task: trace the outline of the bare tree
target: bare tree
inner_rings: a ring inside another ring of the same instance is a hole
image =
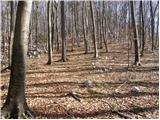
[[[48,6],[47,11],[48,18],[47,16],[48,26],[48,60],[47,64],[52,64],[52,46],[51,41],[52,37],[52,33],[51,28],[52,30],[51,25],[51,1],[48,1],[48,5],[47,8]]]
[[[36,46],[36,50],[37,52],[38,44],[38,1],[35,1],[35,8],[36,6],[35,13],[36,11],[35,18],[35,40]]]
[[[106,20],[105,13],[106,13],[105,8],[105,1],[103,1],[103,5],[102,16],[102,30],[103,40],[105,47],[107,53],[108,51],[107,41],[106,34],[106,26],[105,28],[106,24]]]
[[[141,56],[143,56],[143,54],[145,43],[145,37],[144,24],[144,19],[143,6],[142,1],[140,1],[140,6],[141,16],[140,14],[141,18],[141,22],[142,21],[141,25],[141,29],[142,33],[141,31],[142,41],[141,39],[142,43]]]
[[[97,44],[96,35],[97,31],[96,33],[95,19],[94,8],[92,3],[90,0],[90,8],[91,12],[92,24],[93,30],[92,34],[94,47],[94,58],[98,58],[98,51]]]
[[[64,1],[61,1],[61,30],[62,44],[62,56],[61,60],[64,62],[67,61],[66,54],[66,45],[65,32],[65,20],[64,7]]]
[[[85,18],[86,20],[84,9],[85,11],[87,10],[83,8],[86,8],[85,1],[83,1],[82,12],[82,22],[83,32],[84,40],[85,54],[89,53],[88,52],[88,41],[86,35],[86,27]]]
[[[27,46],[29,27],[29,22],[31,11],[32,1],[19,1],[18,6],[16,17],[15,31],[14,36],[13,45],[12,58],[12,62],[10,79],[8,92],[7,97],[5,103],[2,108],[2,117],[5,118],[26,118],[26,114],[30,115],[30,111],[27,105],[25,95],[25,83],[26,65],[26,60]]]
[[[10,31],[11,29],[10,34],[9,48],[9,59],[8,57],[9,61],[9,68],[11,65],[12,60],[11,62],[12,58],[12,47],[13,43],[14,31],[14,2],[12,1],[10,1],[10,9],[11,7],[10,14]]]
[[[152,5],[152,1],[150,1],[150,7],[151,21],[151,32],[152,46],[152,52],[154,48],[154,18]]]
[[[71,34],[72,38],[72,42],[71,40],[72,44],[71,50],[73,51],[74,49],[74,41],[76,34],[75,36],[74,23],[74,17],[75,19],[74,14],[74,4],[72,0],[72,23],[71,21],[72,25],[72,36]]]
[[[134,64],[138,66],[140,66],[141,65],[140,60],[139,46],[139,40],[137,30],[135,18],[134,11],[134,5],[133,1],[130,1],[131,13],[132,26],[133,30],[134,38],[132,39],[134,39],[135,53],[135,63]]]
[[[155,13],[158,7],[159,3],[158,1],[157,4],[154,10],[153,7],[152,1],[150,1],[150,8],[151,22],[151,32],[152,46],[152,52],[154,48],[154,38],[155,24]]]
[[[75,33],[76,37],[74,38],[76,38],[77,46],[80,47],[80,43],[78,33],[78,24],[77,26],[78,20],[78,1],[74,2],[74,19],[75,29]]]

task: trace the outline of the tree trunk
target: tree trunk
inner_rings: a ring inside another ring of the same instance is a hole
[[[64,1],[61,1],[61,30],[62,44],[62,56],[61,60],[64,62],[67,60],[66,55],[66,46],[65,33],[65,20],[64,7]]]
[[[142,13],[141,2],[140,0],[139,9],[139,21],[138,30],[139,36],[138,34],[139,38],[139,47],[141,51],[142,49],[142,23],[141,18],[142,20],[141,13],[142,15],[141,11]]]
[[[97,46],[96,33],[97,33],[96,30],[95,21],[95,17],[93,9],[93,5],[91,1],[90,2],[90,6],[91,14],[92,24],[93,30],[92,34],[94,47],[94,58],[98,58],[98,51]]]
[[[140,66],[141,65],[140,60],[139,46],[139,43],[137,30],[135,18],[134,11],[134,5],[133,1],[130,1],[131,9],[131,13],[132,25],[134,37],[134,41],[135,51],[135,63],[133,63],[137,66]]]
[[[103,12],[102,15],[100,10],[99,12],[99,16],[98,18],[98,14],[97,15],[97,19],[99,18],[99,22],[98,20],[97,20],[97,24],[99,23],[99,31],[98,29],[98,24],[97,26],[97,32],[98,30],[100,34],[99,39],[99,46],[100,44],[99,48],[102,49],[103,49],[102,41],[103,42],[102,40],[103,30],[102,31],[103,27]],[[97,9],[97,14],[98,12],[98,11]],[[100,4],[101,6],[101,1]]]
[[[2,51],[0,52],[4,53],[5,49],[5,38],[4,31],[5,27],[4,29],[4,24],[1,24],[2,36]],[[4,12],[2,4],[1,6],[1,23],[4,23],[4,19],[5,21],[4,16]],[[2,2],[1,1],[1,3],[2,3]]]
[[[140,2],[140,6],[141,16],[142,24],[141,28],[142,34],[142,45],[141,56],[143,56],[143,53],[145,45],[145,37],[144,24],[144,17],[143,13],[144,15],[143,10],[143,5],[141,0]]]
[[[105,48],[107,53],[108,52],[108,46],[107,47],[106,28],[104,27],[106,25],[106,18],[105,18],[105,1],[103,1],[103,13],[102,14],[104,15],[102,16],[102,35],[103,35],[103,41],[104,41]],[[104,22],[105,21],[105,22]],[[104,24],[105,23],[105,24]]]
[[[18,6],[16,17],[15,31],[14,36],[13,44],[12,57],[12,62],[10,79],[8,92],[5,104],[4,105],[2,108],[2,114],[1,114],[3,118],[26,118],[26,115],[24,114],[30,113],[30,111],[27,105],[25,95],[25,83],[26,65],[26,60],[27,46],[28,38],[29,26],[29,22],[31,10],[32,1],[19,1]]]
[[[56,44],[56,50],[59,51],[59,37],[58,34],[59,36],[58,31],[58,12],[56,7],[56,42],[57,46]]]
[[[11,29],[10,34],[9,48],[9,68],[11,66],[12,58],[12,47],[13,43],[14,31],[14,23],[15,25],[14,20],[14,2],[12,1],[10,1],[10,9],[11,7],[10,14],[10,31]]]
[[[88,52],[88,41],[86,37],[86,27],[84,13],[84,8],[86,8],[85,5],[85,1],[83,1],[82,12],[82,22],[83,32],[84,40],[85,54],[89,53]]]
[[[51,25],[51,1],[48,1],[48,7],[47,5],[48,9],[47,8],[48,12],[47,10],[48,18],[47,16],[48,24],[48,60],[47,64],[50,64],[48,65],[52,64],[52,44],[51,43],[52,35],[51,28],[52,30]]]
[[[54,29],[55,23],[54,25],[55,21],[55,14],[53,4],[53,2],[51,2],[51,12],[52,10],[51,15],[51,33],[52,35],[51,40],[52,46],[51,44],[52,48],[52,52],[54,48]]]
[[[33,36],[32,31],[32,25],[33,27],[32,16],[33,16],[31,12],[31,16],[29,30],[29,37],[28,48],[29,46],[28,51],[31,51],[32,49],[32,34]],[[32,10],[33,10],[33,9],[32,8]]]
[[[74,41],[75,37],[74,24],[74,3],[73,5],[74,1],[73,0],[72,5],[72,42],[71,40],[72,44],[71,51],[75,50],[74,49]]]
[[[150,1],[150,8],[151,22],[151,33],[152,47],[152,52],[154,48],[154,17],[152,5],[152,1]]]
[[[156,35],[156,44],[154,45],[158,46],[159,36],[159,18],[158,16],[157,22]]]
[[[78,34],[78,30],[77,26],[78,28],[77,24],[78,20],[77,18],[76,20],[78,12],[77,7],[78,3],[77,5],[75,1],[74,4],[75,2],[74,7],[74,17],[75,29],[75,33],[76,37],[74,38],[76,38],[77,46],[80,47],[80,43]]]
[[[36,15],[35,28],[35,35],[36,33],[35,37],[36,36],[35,40],[36,46],[36,52],[38,48],[38,1],[35,1],[35,6],[36,4],[35,8],[36,6]]]

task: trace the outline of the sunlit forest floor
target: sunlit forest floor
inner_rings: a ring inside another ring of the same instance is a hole
[[[82,46],[74,49],[74,51],[67,51],[67,57],[69,61],[65,62],[59,62],[61,54],[54,51],[53,58],[54,61],[52,65],[46,65],[48,59],[46,54],[42,55],[38,58],[33,58],[28,60],[27,66],[26,85],[26,96],[27,102],[31,110],[37,114],[36,118],[104,118],[125,118],[129,117],[134,118],[159,118],[159,69],[158,50],[152,53],[149,49],[145,49],[144,56],[141,60],[142,66],[140,67],[131,66],[134,61],[134,49],[132,49],[132,53],[130,53],[130,66],[127,70],[128,64],[128,48],[127,43],[115,43],[108,45],[109,53],[101,52],[106,50],[104,49],[99,51],[99,57],[97,60],[93,58],[93,53],[88,54],[84,54],[84,49]],[[1,74],[1,82],[4,87],[1,93],[2,105],[6,97],[8,85],[9,77],[9,71]],[[72,91],[77,93],[80,97],[78,98],[82,101],[79,102],[72,97],[67,96],[67,94]],[[93,81],[94,86],[90,88],[84,87],[83,88],[82,83],[87,80]],[[140,89],[140,95],[135,95],[130,92],[132,88],[136,86]],[[123,82],[128,81],[125,83]]]

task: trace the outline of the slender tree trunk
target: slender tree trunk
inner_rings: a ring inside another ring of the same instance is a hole
[[[73,6],[72,8],[72,12],[71,10],[72,15],[71,22],[71,28],[72,26],[71,31],[71,45],[72,43],[71,47],[71,51],[73,51],[74,47],[73,48],[74,44],[74,35],[73,31],[74,33],[73,20]]]
[[[158,46],[159,36],[159,16],[157,22],[156,35],[156,46]]]
[[[104,48],[103,47],[102,44],[102,40],[103,36],[102,38],[103,34],[102,30],[103,31],[102,29],[104,28],[102,28],[103,24],[103,17],[102,20],[100,16],[100,24],[99,22],[100,26],[99,24],[100,29],[99,27],[100,35],[99,39],[100,41],[100,49]],[[102,12],[102,14],[103,14],[103,13]]]
[[[106,24],[105,11],[105,1],[103,1],[103,10],[102,15],[103,13],[102,20],[102,30],[103,34],[102,32],[103,37],[103,41],[105,46],[106,52],[108,52],[107,40],[106,35],[106,28],[103,26],[107,25]],[[105,23],[105,25],[103,24]],[[105,21],[105,22],[104,22],[104,21]]]
[[[36,36],[35,40],[36,44],[36,52],[38,48],[38,1],[35,1],[36,12],[36,16],[35,27],[35,35],[36,33],[35,37]]]
[[[151,32],[152,46],[152,52],[154,48],[154,17],[152,5],[152,1],[150,1],[150,8],[151,22]]]
[[[77,5],[75,1],[74,4],[75,2],[74,7],[74,19],[75,29],[75,33],[76,37],[74,38],[76,38],[77,46],[80,47],[80,44],[78,34],[78,30],[77,26],[78,28],[77,24],[78,20],[77,18],[76,20],[78,12],[77,7],[78,3]]]
[[[132,25],[134,37],[134,41],[135,51],[135,63],[133,63],[137,66],[140,66],[141,65],[140,60],[139,46],[139,43],[137,30],[135,18],[134,11],[134,5],[133,1],[130,1],[131,9],[131,11]]]
[[[61,3],[61,30],[62,44],[62,56],[61,60],[64,62],[67,60],[66,55],[66,46],[65,33],[65,20],[64,7],[64,1],[60,1]]]
[[[142,45],[141,56],[143,56],[144,49],[145,45],[145,37],[144,24],[144,20],[143,9],[143,5],[141,0],[140,2],[140,6],[141,16],[142,24],[141,28],[142,32]]]
[[[0,24],[3,26],[1,27],[2,33],[2,53],[4,53],[5,49],[5,37],[4,33],[5,27],[4,29],[4,24]],[[1,15],[2,23],[4,23],[4,13],[3,6],[1,6]]]
[[[86,37],[86,27],[84,14],[85,2],[86,1],[83,1],[82,12],[82,22],[83,32],[84,40],[85,54],[89,53],[88,52],[88,41]]]
[[[32,1],[27,1],[29,0],[25,1],[19,1],[18,6],[16,18],[15,30],[13,43],[12,60],[11,72],[9,86],[7,97],[4,105],[2,108],[2,118],[26,118],[25,114],[30,113],[30,111],[27,105],[25,95],[25,83],[26,65],[26,60],[27,46],[28,38],[29,26],[29,22],[31,10]]]
[[[12,57],[12,47],[13,43],[14,31],[14,23],[15,25],[14,20],[14,2],[12,1],[10,1],[10,9],[11,7],[10,14],[10,31],[11,29],[10,34],[9,48],[9,67],[11,67]]]
[[[6,43],[9,43],[10,39],[10,33],[11,35],[10,30],[10,26],[9,28],[10,24],[10,21],[9,20],[5,21],[7,22],[6,31]],[[8,0],[7,5],[6,11],[7,13],[7,19],[10,19],[10,9],[9,11],[10,6],[10,2]],[[9,55],[9,49],[7,49],[8,51],[8,57]]]
[[[139,47],[141,51],[142,49],[142,22],[141,18],[142,20],[141,13],[142,15],[141,11],[142,13],[141,2],[140,0],[139,9],[139,23],[138,30],[139,36],[138,34],[139,38]]]
[[[55,21],[55,14],[53,6],[53,2],[51,2],[51,12],[52,10],[51,15],[51,31],[52,37],[51,35],[51,40],[52,46],[51,44],[52,48],[52,52],[54,48],[54,29],[55,23],[54,25]]]
[[[74,49],[74,41],[75,37],[74,24],[74,3],[73,5],[74,0],[72,3],[72,42],[71,40],[72,44],[71,51],[75,50]]]
[[[99,21],[99,29],[101,29],[99,30],[100,31],[100,38],[99,38],[99,42],[100,42],[100,49],[102,49],[104,47],[102,46],[102,35],[103,35],[103,30],[102,29],[103,29],[103,17],[99,17],[100,21]],[[98,15],[101,16],[101,14]],[[98,28],[98,25],[97,28]],[[103,14],[103,13],[102,13]],[[102,15],[103,16],[103,15]],[[98,17],[97,18],[98,18]],[[97,21],[98,22],[98,21]]]
[[[86,4],[86,17],[85,21],[86,25],[86,39],[88,42],[88,51],[90,51],[90,43],[89,38],[90,40],[90,36],[89,32],[90,32],[89,19],[90,18],[89,13],[91,11],[88,10],[89,6],[89,1],[86,1],[85,6]]]
[[[33,36],[32,31],[32,25],[33,27],[32,18],[32,13],[31,15],[30,23],[29,32],[29,38],[28,47],[29,45],[28,51],[31,51],[32,47],[32,34]]]
[[[59,38],[58,34],[59,36],[58,31],[58,12],[56,7],[56,38],[57,36],[56,41],[57,39],[56,43],[57,45],[56,46],[56,50],[59,51]]]
[[[48,9],[47,8],[48,12],[47,10],[48,14],[48,18],[47,16],[48,22],[48,60],[47,64],[50,64],[48,65],[52,64],[52,46],[51,41],[52,35],[51,28],[52,30],[51,25],[51,1],[48,1],[48,7],[47,5]]]
[[[96,30],[95,21],[95,17],[93,9],[93,5],[91,1],[90,2],[91,15],[92,23],[93,30],[92,34],[94,47],[94,58],[98,58],[98,51],[97,46],[96,33],[97,33]]]
[[[130,33],[131,27],[131,14],[130,16],[131,12],[129,9],[129,7],[128,7],[127,12],[128,10],[128,18],[129,20],[128,21],[129,23],[127,27],[128,27],[128,33],[127,31],[128,37],[128,69],[130,65],[129,62],[130,64],[130,46],[129,48],[130,43],[131,39],[130,41],[131,35],[131,31]],[[128,3],[128,6],[130,5],[129,1]]]

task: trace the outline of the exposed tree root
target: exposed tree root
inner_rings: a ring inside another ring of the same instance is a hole
[[[66,59],[66,60],[61,59],[56,62],[66,62],[70,60],[67,58]]]
[[[132,64],[131,68],[132,66],[132,68],[142,66],[141,62],[134,62],[136,63]]]
[[[51,65],[53,63],[51,62],[47,62],[46,65]]]
[[[139,62],[137,62],[133,65],[137,66],[141,66],[143,65]]]
[[[4,119],[25,119],[32,118],[36,115],[31,111],[29,110],[28,106],[23,105],[19,104],[18,107],[14,104],[15,105],[12,104],[8,104],[10,105],[6,105],[2,108],[1,113],[1,118]]]

